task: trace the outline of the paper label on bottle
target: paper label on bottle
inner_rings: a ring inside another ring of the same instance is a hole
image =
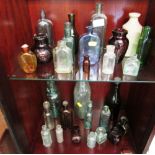
[[[88,41],[88,46],[93,47],[95,47],[97,44],[98,43],[94,41],[90,41],[89,43]]]
[[[76,103],[79,108],[83,107],[81,106],[83,105],[79,102]]]
[[[101,27],[105,25],[105,23],[104,19],[96,19],[98,20],[93,20],[93,24],[92,22],[93,26],[94,27]]]

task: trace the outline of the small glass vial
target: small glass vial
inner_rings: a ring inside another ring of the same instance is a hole
[[[62,143],[64,141],[63,136],[63,130],[61,126],[62,125],[57,125],[56,128],[56,138],[58,143]]]
[[[105,105],[103,108],[103,110],[101,112],[99,125],[100,127],[104,127],[107,132],[108,130],[109,121],[111,113],[109,109],[109,108],[110,107]]]
[[[87,140],[87,146],[90,148],[94,148],[96,145],[96,133],[91,131],[88,135]]]
[[[107,44],[106,49],[107,50],[103,57],[102,72],[104,74],[113,74],[115,65],[115,60],[116,56],[114,52],[115,50],[115,46],[113,45],[108,45]]]
[[[107,139],[107,135],[106,131],[104,127],[98,127],[96,130],[97,139],[96,140],[98,144],[100,144],[104,143]]]
[[[76,144],[80,143],[81,141],[80,129],[78,125],[74,125],[71,132],[72,134],[72,142]]]
[[[25,44],[21,46],[22,50],[23,51],[19,54],[18,59],[19,64],[22,70],[26,73],[32,73],[36,71],[37,65],[37,60],[35,54],[33,53],[29,50],[29,46],[26,44]]]
[[[45,146],[46,147],[50,147],[52,143],[51,133],[50,132],[49,128],[45,127],[47,126],[45,125],[42,126],[41,135],[44,147]]]
[[[46,102],[43,102],[44,114],[45,125],[51,130],[52,129],[54,129],[54,122],[52,116],[51,118],[50,107],[50,103],[48,101],[44,101]]]
[[[90,62],[89,57],[87,54],[85,57],[84,55],[83,66],[83,79],[85,80],[89,80],[90,70]]]
[[[126,60],[124,63],[123,71],[123,75],[136,76],[138,75],[139,70],[140,66],[140,62],[137,58],[137,56],[132,56],[134,57],[131,57],[127,59]]]

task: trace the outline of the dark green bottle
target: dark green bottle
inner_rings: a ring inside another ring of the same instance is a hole
[[[152,29],[150,26],[145,26],[142,31],[140,39],[138,44],[137,53],[138,58],[140,61],[140,67],[142,68],[146,63],[148,56],[151,45],[151,41],[152,42],[150,38],[150,36]]]
[[[71,31],[71,36],[72,36],[74,40],[75,50],[75,56],[78,52],[78,46],[79,40],[79,36],[76,29],[75,24],[75,14],[74,13],[70,13],[69,15],[68,13],[69,22],[70,22],[72,26]]]
[[[47,87],[46,92],[48,100],[50,104],[50,108],[51,114],[53,118],[57,118],[59,115],[61,106],[59,94],[56,86],[54,81],[52,80],[48,81],[47,82]]]

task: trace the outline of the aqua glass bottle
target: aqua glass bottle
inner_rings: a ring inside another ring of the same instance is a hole
[[[90,64],[90,80],[97,80],[98,70],[98,64],[100,56],[100,39],[96,33],[93,33],[93,29],[92,26],[88,26],[87,28],[88,32],[81,37],[79,43],[79,56],[78,61],[80,72],[80,79],[83,79],[82,73],[83,71],[83,64],[84,56],[89,56]]]
[[[87,101],[90,101],[91,96],[91,92],[90,87],[88,82],[76,82],[76,84],[74,90],[74,109],[76,114],[80,119],[84,119],[85,113],[87,109],[87,106],[89,102]]]

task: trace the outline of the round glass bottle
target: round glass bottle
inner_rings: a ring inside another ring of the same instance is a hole
[[[46,34],[40,33],[39,34],[35,34],[34,37],[35,45],[34,49],[34,53],[36,54],[37,59],[39,63],[47,63],[51,60],[52,54],[50,46],[48,44],[48,39]]]
[[[129,42],[129,41],[126,36],[128,32],[124,29],[120,28],[118,28],[112,31],[113,36],[110,38],[109,43],[110,45],[114,45],[115,46],[116,62],[116,63],[120,63],[123,59],[128,48]]]

